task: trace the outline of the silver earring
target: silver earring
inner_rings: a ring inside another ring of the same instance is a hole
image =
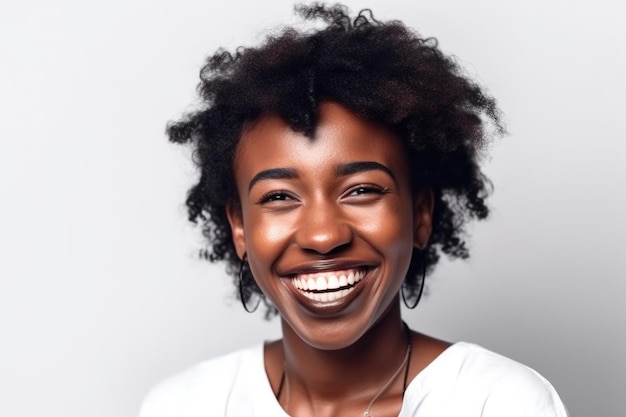
[[[240,267],[238,276],[239,278],[239,293],[240,299],[244,308],[248,313],[252,313],[256,311],[261,301],[260,298],[251,310],[247,305],[247,303],[252,296],[253,292],[250,288],[245,285],[244,281],[249,282],[254,280],[251,273],[249,264],[247,259],[247,255],[244,254]]]
[[[407,299],[405,295],[405,286],[404,283],[401,287],[401,296],[403,301],[405,305],[408,309],[415,309],[421,299],[424,287],[426,271],[426,258],[424,250],[420,250],[421,259],[422,267],[422,275],[419,288],[415,302],[409,306]]]

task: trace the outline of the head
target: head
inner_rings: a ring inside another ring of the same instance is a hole
[[[401,284],[409,296],[416,296],[424,267],[430,275],[443,253],[452,258],[467,258],[469,254],[464,237],[464,226],[470,219],[485,219],[489,213],[485,202],[491,186],[479,169],[478,158],[488,142],[486,123],[492,123],[498,133],[503,131],[495,101],[464,75],[453,60],[440,52],[434,39],[424,39],[398,21],[380,23],[365,11],[352,20],[343,6],[298,6],[297,12],[306,19],[325,21],[325,28],[303,32],[286,28],[255,48],[240,48],[234,53],[221,50],[213,55],[202,70],[199,89],[204,107],[167,127],[172,142],[191,144],[200,179],[189,191],[187,202],[190,221],[201,223],[208,245],[202,253],[210,261],[225,261],[228,272],[236,278],[242,257],[247,252],[233,219],[245,220],[246,203],[237,176],[241,174],[244,149],[260,144],[263,136],[258,133],[268,126],[293,132],[295,142],[307,137],[313,144],[321,137],[320,147],[334,137],[327,134],[329,113],[338,113],[379,133],[402,157],[400,172],[404,200],[411,203],[411,216],[405,218],[412,228],[411,239],[407,240],[408,253]],[[244,284],[244,299],[261,290],[251,277]],[[428,228],[419,229],[419,213],[429,211]],[[268,316],[275,311],[268,302]]]

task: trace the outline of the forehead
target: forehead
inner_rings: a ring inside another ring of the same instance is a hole
[[[234,169],[237,180],[251,177],[261,170],[279,167],[293,168],[299,171],[308,172],[317,175],[340,164],[357,161],[374,161],[384,164],[399,175],[407,175],[408,163],[405,149],[401,141],[386,128],[358,116],[342,105],[331,102],[325,102],[320,105],[318,124],[314,136],[310,138],[299,132],[295,132],[279,116],[264,116],[244,132],[237,147]]]

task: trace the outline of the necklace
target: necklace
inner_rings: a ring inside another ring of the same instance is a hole
[[[405,369],[402,396],[403,397],[407,386],[407,382],[412,346],[410,332],[410,330],[404,321],[403,324],[407,339],[407,349],[403,361],[391,377],[386,382],[372,399],[362,417],[376,417],[371,413],[371,409],[376,400],[383,394],[396,379],[402,370]],[[283,370],[276,395],[276,399],[279,401],[284,385],[288,385],[288,379],[286,383],[285,367],[283,364]],[[286,405],[288,405],[288,397],[287,398]],[[288,391],[286,395],[290,395]]]
[[[400,366],[378,392],[372,399],[369,404],[366,410],[363,414],[363,417],[375,417],[371,412],[371,408],[376,400],[385,392],[397,377],[401,371],[407,364],[409,360],[411,352],[411,345],[410,340],[407,346],[407,350],[404,358]],[[405,372],[405,380],[403,388],[403,395],[406,388],[406,377],[408,370],[407,366],[407,372]]]

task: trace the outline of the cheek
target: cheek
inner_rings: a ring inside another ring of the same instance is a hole
[[[245,231],[247,252],[250,263],[256,276],[270,269],[282,252],[289,244],[294,227],[292,216],[281,216],[278,219],[276,215],[266,213],[252,212],[246,220],[245,225]]]
[[[402,201],[392,201],[372,209],[364,209],[357,212],[353,213],[353,217],[357,219],[361,229],[369,233],[376,234],[382,239],[392,241],[396,239],[407,238],[411,238],[413,227],[413,218],[410,204]]]
[[[370,211],[366,217],[361,216],[358,221],[360,233],[383,253],[393,261],[392,267],[403,267],[406,262],[407,268],[413,249],[413,222],[412,209],[411,205],[404,202],[397,202],[399,203],[383,206],[378,210],[374,211]]]

